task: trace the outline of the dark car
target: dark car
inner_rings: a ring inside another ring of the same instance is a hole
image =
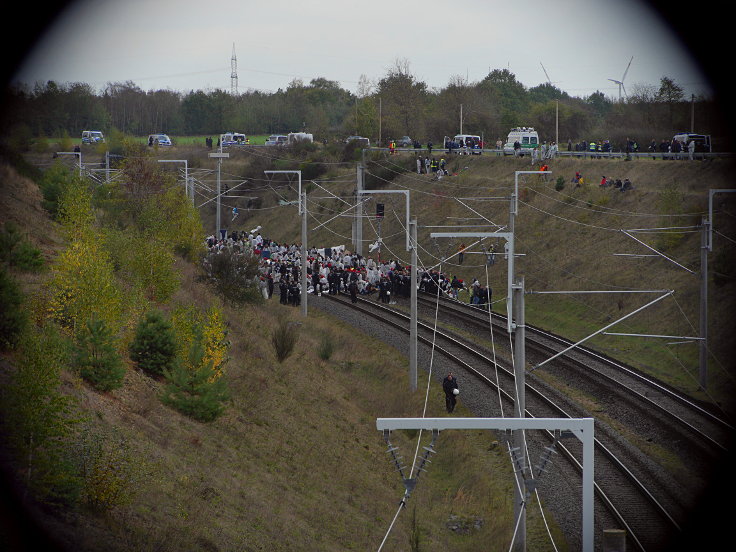
[[[359,136],[349,136],[345,141],[346,144],[354,141],[358,143],[360,147],[362,147],[366,148],[370,147],[370,141],[368,138]]]

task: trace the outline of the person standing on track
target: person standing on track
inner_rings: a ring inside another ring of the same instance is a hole
[[[456,395],[455,391],[458,390],[458,385],[456,377],[450,371],[443,381],[443,389],[445,393],[446,403],[446,408],[448,413],[452,413],[456,405]]]

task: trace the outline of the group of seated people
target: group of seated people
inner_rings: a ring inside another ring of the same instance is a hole
[[[599,185],[601,187],[612,187],[622,192],[633,189],[633,186],[630,180],[626,178],[622,181],[620,178],[616,179],[608,178],[603,175]]]
[[[603,175],[599,184],[600,187],[611,187],[620,191],[623,192],[634,189],[633,185],[628,177],[622,181],[620,178],[615,179],[609,178]],[[572,177],[571,182],[576,184],[575,188],[579,188],[585,184],[585,180],[583,176],[580,172],[576,172],[574,177]]]

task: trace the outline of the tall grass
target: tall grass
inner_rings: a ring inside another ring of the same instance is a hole
[[[293,352],[298,339],[298,331],[296,323],[290,321],[285,317],[281,317],[278,321],[276,326],[273,331],[271,337],[271,343],[277,359],[280,364],[285,361]]]

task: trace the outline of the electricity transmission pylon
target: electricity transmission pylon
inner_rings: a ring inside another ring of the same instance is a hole
[[[233,47],[231,61],[231,95],[238,95],[238,87],[237,64],[237,59],[235,49],[235,45],[233,42]]]

